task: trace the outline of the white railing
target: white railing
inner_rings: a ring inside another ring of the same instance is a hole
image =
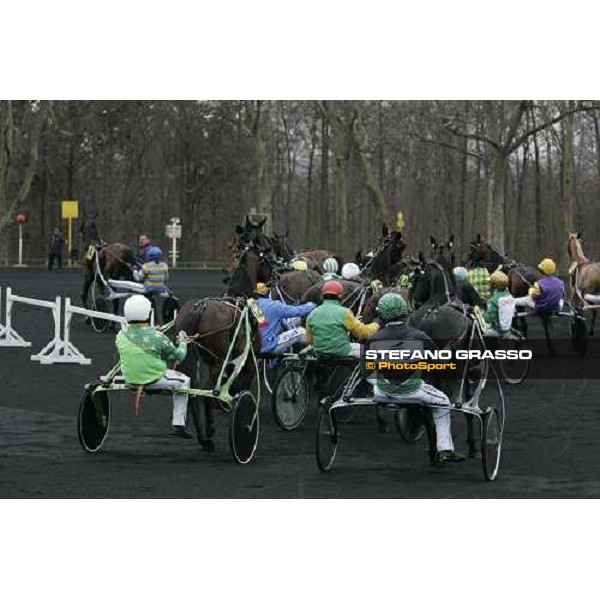
[[[124,317],[108,313],[96,311],[72,305],[69,297],[63,300],[58,295],[54,302],[25,297],[13,294],[11,288],[6,288],[5,318],[3,324],[1,320],[1,309],[2,291],[0,287],[0,347],[31,347],[32,343],[24,339],[13,326],[13,310],[18,303],[40,308],[51,309],[54,320],[54,338],[39,352],[31,356],[31,360],[38,361],[42,364],[76,364],[87,365],[91,364],[91,360],[78,350],[71,340],[71,324],[74,315],[115,322],[120,324],[122,328],[127,324]],[[63,326],[61,332],[61,312],[64,304],[64,311]]]
[[[51,309],[54,320],[54,337],[40,352],[31,356],[31,360],[38,361],[45,364],[52,362],[60,355],[62,348],[63,342],[61,338],[60,323],[61,309],[61,298],[57,296],[54,302],[25,297],[13,294],[10,286],[6,291],[5,320],[3,326],[0,322],[0,347],[30,347],[32,344],[24,339],[16,330],[13,326],[12,321],[12,313],[15,303],[25,304],[33,307]]]

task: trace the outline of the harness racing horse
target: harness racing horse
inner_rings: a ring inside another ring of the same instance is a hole
[[[265,216],[260,222],[252,222],[249,218],[246,214],[244,226],[236,226],[235,232],[230,240],[228,245],[230,256],[230,265],[233,267],[237,259],[247,246],[252,246],[264,253],[272,251],[272,241],[262,230],[267,218]]]
[[[314,285],[318,283],[320,279],[320,274],[313,270],[301,271],[290,270],[283,273],[279,273],[271,282],[271,298],[278,299],[287,304],[299,304],[307,291]]]
[[[277,259],[287,264],[294,256],[294,251],[289,242],[289,230],[284,234],[274,234],[271,238],[272,249],[274,254]]]
[[[585,255],[582,249],[580,233],[569,233],[568,250],[571,265],[569,269],[571,291],[570,298],[572,305],[582,308],[588,304],[597,304],[600,298],[600,263],[592,263]],[[596,310],[593,310],[589,335],[593,337],[596,317]]]
[[[402,239],[402,233],[397,231],[390,234],[388,228],[384,225],[381,238],[376,248],[369,253],[373,256],[367,259],[363,258],[361,249],[356,254],[355,259],[356,263],[360,265],[362,270],[372,279],[378,279],[385,285],[392,285],[398,277],[402,274],[404,267],[401,260],[403,252],[406,246]]]
[[[450,347],[457,349],[464,348],[468,342],[472,324],[470,319],[466,315],[462,304],[456,295],[454,278],[450,270],[440,262],[431,261],[426,265],[424,270],[417,275],[412,294],[413,302],[418,307],[408,318],[407,325],[419,329],[428,335],[440,349]],[[435,380],[434,385],[444,391],[451,400],[461,387],[461,379],[454,377]],[[467,422],[467,440],[470,457],[477,456],[477,448],[474,430],[474,417],[466,414]]]
[[[223,298],[208,298],[202,300],[188,301],[178,315],[174,327],[174,333],[184,330],[190,336],[196,336],[188,345],[188,352],[179,369],[191,377],[191,388],[202,389],[211,389],[217,382],[218,376],[231,344],[234,344],[230,364],[232,371],[235,366],[232,361],[242,353],[246,339],[243,327],[239,330],[237,339],[232,340],[241,312],[241,305],[239,300]],[[188,401],[198,441],[205,451],[214,451],[213,437],[215,432],[211,398],[191,397]],[[237,390],[249,389],[251,384],[254,372],[251,364],[245,364],[235,385]],[[252,344],[256,354],[260,350],[260,344],[256,321],[251,318],[252,332]]]
[[[235,267],[230,277],[225,280],[228,284],[226,294],[233,297],[238,296],[251,297],[254,293],[257,282],[269,283],[272,277],[273,269],[269,255],[262,252],[254,246],[247,246],[238,257],[236,263]]]
[[[446,262],[451,270],[455,265],[455,254],[454,250],[455,246],[455,236],[452,234],[447,242],[438,243],[434,236],[430,236],[431,252],[431,260]],[[447,249],[449,254],[448,259],[445,258],[445,252]]]
[[[535,268],[518,263],[502,254],[496,247],[489,243],[482,240],[481,236],[479,233],[476,240],[470,243],[470,247],[468,263],[482,265],[491,273],[500,268],[508,275],[508,291],[516,298],[528,295],[528,290],[539,278],[538,272]]]
[[[97,284],[103,294],[107,288],[105,282],[109,279],[121,279],[133,281],[133,272],[135,264],[135,254],[131,247],[120,243],[112,243],[99,248],[91,244],[85,253],[82,263],[84,278],[81,300],[84,307],[87,306],[88,297],[90,288],[93,284]],[[119,300],[115,299],[113,303],[114,314],[118,314]]]

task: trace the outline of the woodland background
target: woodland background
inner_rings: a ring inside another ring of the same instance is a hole
[[[296,249],[318,248],[336,251],[350,259],[358,248],[370,249],[380,234],[382,221],[394,225],[396,210],[403,210],[408,251],[427,250],[429,235],[445,238],[456,235],[460,256],[466,253],[469,241],[479,233],[519,260],[531,263],[546,255],[556,256],[562,269],[566,267],[566,233],[581,230],[587,255],[600,257],[600,122],[600,101],[454,101],[0,101],[0,263],[16,262],[17,229],[13,217],[19,212],[27,213],[25,259],[44,258],[53,227],[67,228],[60,220],[60,199],[78,199],[90,214],[97,210],[99,231],[105,240],[132,243],[140,232],[148,232],[165,247],[164,226],[173,215],[182,218],[181,260],[185,262],[227,260],[227,239],[251,208],[271,216],[271,232],[290,232],[290,241]]]

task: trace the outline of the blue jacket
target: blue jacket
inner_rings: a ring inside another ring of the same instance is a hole
[[[147,256],[147,252],[151,246],[152,245],[148,245],[144,250],[140,251],[138,251],[138,254],[136,258],[136,263],[140,268],[149,261],[148,257]]]
[[[302,317],[308,314],[316,308],[316,304],[310,302],[296,306],[292,305],[288,305],[278,300],[272,300],[268,298],[262,297],[258,299],[258,304],[268,322],[265,326],[260,328],[261,336],[261,352],[272,352],[277,346],[277,340],[278,336],[283,330],[282,320],[295,317]]]

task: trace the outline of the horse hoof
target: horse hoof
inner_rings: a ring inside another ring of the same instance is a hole
[[[481,452],[479,449],[475,448],[470,448],[468,452],[468,457],[471,458],[476,459],[480,459],[481,457]]]
[[[213,441],[211,440],[208,440],[201,442],[202,450],[211,453],[215,451],[215,445]]]

